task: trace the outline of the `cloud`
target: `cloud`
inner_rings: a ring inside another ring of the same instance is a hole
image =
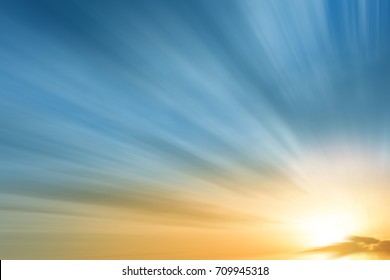
[[[145,221],[156,223],[201,227],[208,227],[212,226],[221,227],[236,225],[241,225],[254,222],[273,223],[274,221],[249,211],[239,210],[228,205],[222,205],[211,200],[205,200],[195,195],[191,192],[179,191],[179,189],[160,188],[139,183],[138,185],[130,187],[85,186],[66,186],[57,185],[56,188],[41,187],[34,185],[32,189],[27,188],[13,194],[13,199],[9,204],[0,206],[0,211],[23,211],[28,214],[32,212],[42,214],[46,213],[68,215],[77,213],[76,208],[74,213],[64,207],[70,203],[80,211],[77,215],[99,216],[101,213],[91,213],[92,209],[105,212],[110,208],[115,218],[132,219],[139,216]],[[22,199],[34,201],[33,205],[22,205],[15,203]],[[49,204],[37,206],[35,200],[49,202]],[[56,204],[65,206],[60,209],[55,208]]]
[[[326,246],[316,248],[306,251],[306,253],[323,254],[329,254],[331,258],[339,258],[351,256],[356,255],[364,255],[366,259],[366,257],[376,259],[390,259],[390,240],[380,240],[372,237],[356,236],[349,236],[345,242],[339,242]]]

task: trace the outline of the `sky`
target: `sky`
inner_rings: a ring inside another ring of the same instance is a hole
[[[140,1],[6,0],[0,2],[0,259],[285,259],[326,258],[377,259],[390,258],[390,228],[389,222],[390,177],[390,2],[373,0],[314,1],[308,0],[277,1],[233,0]]]

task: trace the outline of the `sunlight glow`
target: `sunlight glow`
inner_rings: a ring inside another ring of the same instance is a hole
[[[358,229],[357,228],[356,220],[354,216],[349,214],[341,213],[325,213],[327,214],[322,214],[315,217],[313,216],[303,222],[302,226],[307,235],[308,239],[312,246],[323,246],[342,241],[348,236],[355,234]]]

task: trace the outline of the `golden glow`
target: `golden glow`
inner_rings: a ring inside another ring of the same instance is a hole
[[[358,229],[355,217],[348,213],[342,213],[332,212],[323,214],[311,216],[301,224],[302,227],[305,232],[307,239],[311,246],[323,246],[342,241],[348,236],[356,233]]]

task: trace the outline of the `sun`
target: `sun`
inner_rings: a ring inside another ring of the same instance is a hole
[[[351,233],[349,229],[343,225],[332,219],[320,219],[311,223],[309,232],[311,241],[316,245],[319,246],[329,245],[330,244],[341,241],[347,236]]]
[[[303,221],[302,226],[306,237],[308,242],[312,246],[324,246],[343,241],[347,237],[356,233],[357,229],[355,219],[352,215],[348,215],[344,213],[324,213],[326,214],[314,215]]]

